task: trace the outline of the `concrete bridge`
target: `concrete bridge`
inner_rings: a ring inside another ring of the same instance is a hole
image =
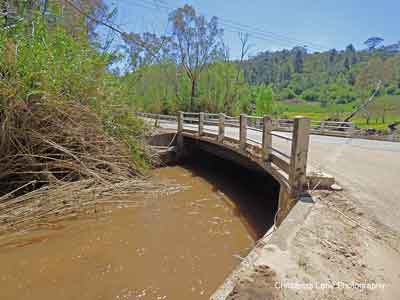
[[[368,140],[357,138],[354,126],[350,123],[324,122],[311,122],[302,118],[295,120],[271,120],[267,118],[257,118],[248,116],[230,117],[222,114],[190,113],[181,113],[177,116],[138,113],[142,117],[150,119],[161,127],[178,133],[180,141],[199,141],[203,147],[211,145],[228,150],[255,163],[266,171],[278,181],[282,187],[281,199],[293,199],[304,191],[304,184],[311,190],[317,187],[326,187],[332,182],[330,178],[315,176],[314,172],[332,174],[340,185],[344,187],[346,193],[354,199],[382,223],[400,232],[400,189],[398,185],[400,178],[400,143]],[[283,201],[290,206],[290,201]]]
[[[307,185],[316,179],[307,175],[307,163],[310,129],[310,120],[302,117],[295,118],[292,125],[294,133],[284,135],[273,132],[273,120],[269,117],[252,117],[243,114],[239,117],[230,117],[223,114],[194,113],[180,112],[177,117],[141,113],[140,116],[149,119],[153,119],[157,122],[167,121],[177,133],[177,150],[178,156],[184,156],[186,151],[193,147],[199,148],[225,159],[231,160],[250,169],[259,169],[271,175],[280,185],[278,214],[275,221],[279,224],[294,204],[296,199],[305,191]],[[282,143],[273,143],[274,139],[278,140]],[[161,126],[167,127],[165,123]],[[254,132],[250,134],[249,130]]]

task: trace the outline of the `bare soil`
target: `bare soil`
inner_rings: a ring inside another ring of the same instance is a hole
[[[243,267],[237,273],[234,287],[227,299],[243,300],[254,299],[372,299],[398,300],[400,293],[400,235],[388,227],[372,219],[370,215],[355,206],[354,202],[345,193],[329,192],[318,192],[313,195],[316,201],[304,222],[288,234],[288,244],[284,245],[271,245],[266,238],[258,243],[258,247],[254,250],[247,263],[251,267]]]

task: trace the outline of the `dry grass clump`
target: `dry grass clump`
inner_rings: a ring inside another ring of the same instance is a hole
[[[114,139],[104,132],[102,123],[95,114],[87,106],[76,103],[65,103],[27,104],[20,102],[4,111],[0,115],[1,126],[0,135],[0,190],[5,194],[34,180],[35,184],[26,187],[32,190],[42,185],[74,181],[91,178],[100,183],[112,183],[131,178],[139,173],[138,168],[133,164],[129,150],[123,143]]]
[[[132,159],[132,148],[122,139],[114,138],[104,130],[104,122],[87,106],[75,102],[71,103],[45,102],[36,103],[17,102],[0,111],[0,234],[7,232],[40,227],[40,224],[48,224],[86,212],[94,211],[94,207],[100,202],[105,204],[115,202],[115,198],[124,195],[128,192],[169,190],[174,188],[145,179],[141,174],[141,168],[134,163],[138,161]],[[144,145],[138,140],[137,145]],[[145,149],[137,151],[146,153]]]

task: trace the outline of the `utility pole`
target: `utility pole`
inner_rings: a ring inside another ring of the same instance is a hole
[[[354,111],[347,117],[345,118],[344,122],[348,122],[358,113],[363,110],[373,101],[379,90],[382,84],[382,82],[380,79],[375,90],[371,97],[368,99],[362,104]]]

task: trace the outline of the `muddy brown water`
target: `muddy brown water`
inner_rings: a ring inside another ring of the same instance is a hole
[[[135,299],[194,299],[207,299],[252,248],[256,239],[266,232],[271,225],[274,206],[271,192],[263,177],[250,173],[244,173],[239,169],[219,165],[211,161],[206,167],[196,164],[163,168],[155,171],[155,176],[187,186],[184,191],[175,194],[146,197],[134,195],[140,204],[136,207],[115,209],[105,216],[65,223],[56,230],[36,232],[24,237],[12,246],[0,246],[0,300],[47,300]],[[264,190],[255,187],[264,183]]]

